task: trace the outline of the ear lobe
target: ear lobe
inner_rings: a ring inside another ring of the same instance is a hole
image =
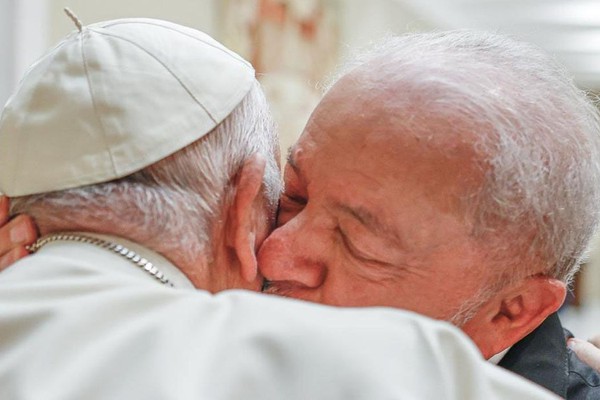
[[[230,211],[230,219],[231,223],[227,233],[227,243],[233,250],[239,262],[241,275],[244,280],[251,282],[257,278],[257,266],[256,253],[258,245],[256,242],[257,238],[257,229],[260,223],[259,218],[264,217],[260,211],[262,206],[262,199],[261,190],[266,162],[264,158],[259,155],[254,155],[245,162],[237,176],[236,183],[236,190]]]
[[[566,285],[559,280],[543,276],[531,276],[515,287],[509,288],[498,293],[479,310],[475,317],[462,328],[476,343],[486,359],[516,343],[540,325],[549,315],[558,310],[564,301],[566,294]]]

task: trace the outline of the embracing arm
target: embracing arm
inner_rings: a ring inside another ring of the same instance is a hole
[[[32,220],[29,216],[23,215],[18,216],[9,220],[9,199],[4,196],[0,196],[0,271],[4,269],[18,260],[26,256],[28,252],[25,247],[35,241],[37,237],[36,229]]]

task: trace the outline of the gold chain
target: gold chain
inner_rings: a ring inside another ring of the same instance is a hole
[[[109,250],[126,259],[154,277],[163,284],[174,288],[173,283],[169,281],[163,273],[149,261],[131,250],[121,245],[97,238],[83,235],[78,235],[66,233],[59,233],[50,235],[38,240],[26,249],[33,253],[37,252],[40,248],[49,243],[57,241],[72,241],[94,245]]]

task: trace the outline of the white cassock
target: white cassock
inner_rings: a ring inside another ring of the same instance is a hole
[[[435,321],[407,312],[382,308],[346,309],[329,307],[243,291],[229,291],[214,295],[194,288],[182,273],[160,255],[120,239],[108,238],[121,243],[152,262],[176,287],[168,287],[122,256],[91,244],[63,241],[52,242],[0,274],[0,400],[32,399],[55,400],[128,399],[230,400],[237,399],[327,400],[338,399],[539,399],[554,398],[551,394],[483,360],[474,345],[458,330],[445,323]]]

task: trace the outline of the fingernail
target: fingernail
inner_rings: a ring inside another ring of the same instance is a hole
[[[10,230],[10,238],[12,243],[17,244],[21,244],[26,242],[28,238],[28,231],[27,226],[19,224],[14,227]]]
[[[577,346],[577,343],[575,339],[572,338],[567,341],[567,347],[572,350]]]

